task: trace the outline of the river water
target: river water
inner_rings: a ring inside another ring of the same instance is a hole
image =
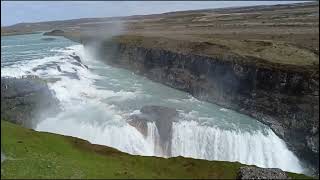
[[[246,164],[252,164],[262,167],[279,168],[283,170],[300,173],[305,171],[297,157],[287,148],[284,142],[273,133],[271,129],[256,120],[228,109],[223,108],[216,105],[200,101],[186,93],[154,82],[123,69],[112,67],[94,58],[89,51],[81,45],[57,36],[54,40],[43,40],[42,34],[32,34],[30,35],[22,35],[2,37],[1,42],[1,77],[7,76],[20,77],[24,75],[35,75],[49,79],[56,79],[48,84],[59,100],[62,111],[54,117],[41,120],[35,129],[39,131],[44,131],[73,136],[85,139],[92,143],[110,146],[129,153],[150,156],[164,156],[155,152],[154,141],[158,133],[155,124],[148,123],[149,136],[145,137],[138,131],[126,122],[126,118],[132,114],[138,113],[140,108],[146,105],[159,105],[179,109],[179,121],[173,124],[172,144],[171,151],[173,156],[181,156],[212,160],[237,161]],[[88,68],[80,64],[69,55],[79,55],[81,60]]]

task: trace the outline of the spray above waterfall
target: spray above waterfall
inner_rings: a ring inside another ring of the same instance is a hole
[[[115,21],[111,21],[99,23],[92,23],[80,24],[80,38],[86,38],[81,40],[86,47],[86,51],[91,53],[91,55],[95,57],[94,58],[99,60],[101,58],[100,56],[103,46],[104,43],[110,41],[113,37],[118,36],[124,34],[127,30],[127,25],[124,21],[118,20],[113,20]]]

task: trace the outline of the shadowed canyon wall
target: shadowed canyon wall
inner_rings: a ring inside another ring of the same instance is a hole
[[[300,157],[318,167],[319,147],[319,81],[318,70],[312,71],[297,70],[294,68],[284,68],[262,67],[254,63],[240,63],[243,61],[249,61],[251,57],[238,57],[225,55],[222,59],[191,54],[183,54],[161,49],[140,47],[119,43],[104,42],[97,49],[100,57],[108,63],[116,66],[128,69],[145,76],[152,80],[189,93],[199,99],[217,104],[237,111],[248,115],[255,118],[271,127],[274,132],[280,137],[286,141],[288,146],[292,150]],[[252,62],[257,62],[257,59],[252,59]],[[87,47],[91,43],[85,43]]]

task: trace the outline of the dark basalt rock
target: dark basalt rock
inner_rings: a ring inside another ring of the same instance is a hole
[[[57,39],[55,38],[43,38],[40,40],[49,41],[53,41]]]
[[[48,36],[63,36],[64,35],[64,31],[60,30],[51,30],[53,31],[43,33],[43,35]]]
[[[59,72],[63,72],[62,71],[59,65],[57,65],[57,69]]]
[[[14,123],[22,125],[29,128],[34,128],[37,123],[42,119],[55,114],[59,111],[59,103],[44,81],[34,76],[28,76],[23,78],[1,78],[1,119],[10,121]]]
[[[287,174],[283,171],[279,169],[275,168],[261,168],[245,166],[246,167],[240,167],[240,168],[237,174],[237,178],[235,179],[290,179]]]
[[[81,60],[81,58],[79,56],[75,55],[70,55],[70,57],[71,57],[80,63],[82,63]]]
[[[77,61],[77,62],[71,64],[73,64],[79,66],[81,66],[87,69],[88,69],[88,66],[82,63],[81,58],[78,56],[74,54],[73,55],[69,55],[69,56]]]
[[[157,153],[159,153],[166,156],[170,156],[171,154],[171,150],[172,128],[172,124],[176,119],[178,115],[178,113],[175,109],[161,106],[145,106],[140,109],[141,114],[136,114],[129,117],[128,123],[134,127],[141,132],[144,136],[148,136],[148,128],[147,123],[150,122],[155,122],[155,124],[159,134],[159,138],[155,143],[157,147],[156,148]]]

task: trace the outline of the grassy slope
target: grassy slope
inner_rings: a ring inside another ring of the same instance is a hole
[[[212,161],[198,160],[180,157],[166,159],[162,158],[153,157],[133,156],[108,147],[91,144],[81,139],[43,132],[38,132],[15,125],[5,121],[1,121],[1,148],[4,152],[7,158],[1,165],[1,178],[212,178],[235,179],[238,168],[243,164],[235,162]],[[307,176],[288,173],[291,177],[301,179]]]
[[[29,31],[25,31],[21,30],[22,31],[10,30],[4,30],[2,27],[1,30],[1,36],[9,36],[18,35],[31,34],[35,34],[40,32]]]
[[[274,42],[266,40],[247,40],[243,41],[235,40],[227,40],[208,38],[204,41],[198,41],[170,39],[162,37],[149,37],[129,35],[115,37],[115,41],[121,43],[133,46],[140,47],[165,50],[185,54],[192,54],[217,58],[220,60],[230,60],[237,61],[240,63],[253,63],[257,66],[284,69],[289,69],[287,68],[296,69],[299,71],[318,71],[319,56],[308,50],[298,48],[287,43]],[[235,58],[224,58],[231,56]]]

